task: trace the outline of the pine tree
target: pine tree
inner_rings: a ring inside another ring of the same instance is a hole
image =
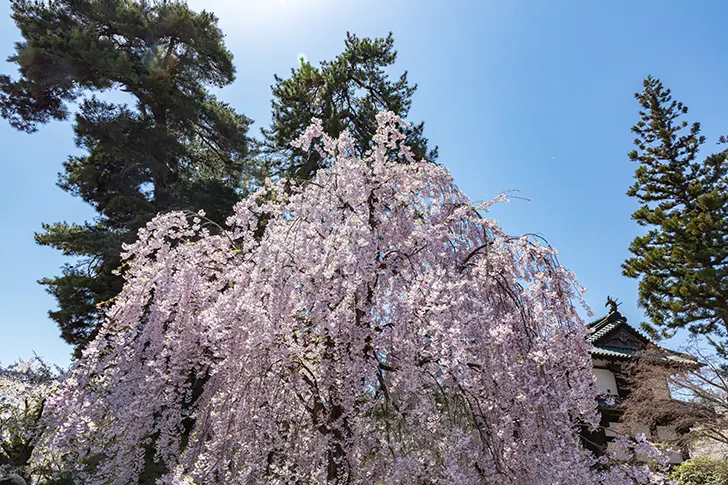
[[[58,301],[58,309],[49,313],[60,327],[63,339],[79,348],[92,336],[101,316],[99,306],[111,300],[121,290],[121,278],[113,272],[119,267],[121,246],[136,239],[137,230],[158,213],[174,209],[205,210],[212,220],[222,221],[248,178],[255,173],[249,162],[247,129],[251,121],[214,97],[207,88],[227,86],[235,79],[231,53],[225,48],[216,17],[209,12],[193,13],[183,1],[148,0],[12,0],[12,16],[23,37],[9,61],[19,66],[19,80],[0,75],[0,112],[16,128],[29,132],[52,120],[66,120],[71,113],[70,103],[78,103],[74,127],[77,145],[87,153],[69,157],[59,178],[59,187],[91,204],[98,214],[94,221],[81,224],[58,223],[45,225],[35,238],[39,244],[54,247],[75,259],[64,267],[61,276],[40,280]],[[129,98],[129,106],[96,95],[110,91]]]
[[[639,279],[639,301],[650,320],[643,326],[654,335],[668,336],[677,329],[686,328],[694,334],[707,335],[724,355],[728,323],[728,151],[723,151],[699,158],[699,150],[706,142],[699,123],[690,124],[680,118],[689,111],[681,102],[675,101],[659,80],[649,77],[644,81],[644,91],[635,95],[642,108],[640,112],[641,120],[631,129],[637,136],[634,142],[637,148],[628,157],[639,164],[635,174],[635,182],[626,194],[637,199],[642,206],[631,216],[640,225],[647,228],[647,233],[634,239],[629,249],[634,254],[622,264],[625,276]]]
[[[273,111],[271,127],[263,130],[264,140],[261,151],[272,173],[303,180],[310,178],[323,162],[319,154],[292,148],[289,143],[302,134],[313,118],[322,119],[325,133],[334,136],[347,129],[357,143],[356,147],[363,152],[371,148],[371,141],[377,127],[376,114],[383,110],[392,111],[403,118],[407,117],[417,85],[409,85],[406,72],[395,80],[391,80],[387,72],[395,62],[397,55],[392,34],[385,38],[363,39],[347,32],[344,52],[331,61],[323,61],[319,69],[302,58],[299,68],[291,70],[291,75],[287,80],[275,75],[272,106]],[[428,149],[428,141],[423,135],[424,123],[418,123],[407,130],[407,142],[412,148],[415,158],[437,159],[437,148]]]

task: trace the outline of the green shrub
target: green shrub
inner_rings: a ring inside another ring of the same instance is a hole
[[[728,462],[716,459],[703,457],[699,457],[688,461],[675,468],[669,477],[679,485],[728,485]]]

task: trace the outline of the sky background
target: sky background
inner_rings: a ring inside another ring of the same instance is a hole
[[[440,161],[451,171],[457,184],[474,200],[488,200],[505,190],[516,189],[521,197],[492,211],[509,233],[539,232],[559,251],[561,264],[574,271],[587,290],[586,299],[598,314],[603,314],[607,294],[620,299],[622,312],[635,325],[644,318],[636,304],[637,283],[622,276],[620,266],[640,228],[629,218],[637,204],[624,194],[631,183],[635,166],[625,155],[633,148],[630,128],[638,119],[638,106],[633,96],[648,73],[660,78],[690,108],[689,119],[701,122],[711,151],[718,136],[728,131],[723,115],[728,105],[725,22],[728,17],[727,1],[542,1],[304,0],[188,0],[193,9],[215,11],[238,70],[237,80],[218,95],[255,121],[251,135],[270,123],[270,86],[276,73],[285,77],[302,53],[314,65],[341,53],[346,32],[372,37],[394,32],[398,58],[393,74],[409,71],[409,79],[418,84],[409,120],[426,122],[425,135],[440,148]],[[55,185],[65,157],[76,152],[70,122],[53,122],[31,135],[17,132],[0,119],[0,362],[4,364],[36,353],[51,362],[67,365],[71,348],[61,341],[56,326],[46,315],[56,302],[35,281],[57,273],[65,258],[57,251],[35,245],[33,235],[44,222],[80,222],[93,218],[91,209]],[[10,18],[9,0],[0,0],[0,60],[11,54],[19,34]],[[16,75],[12,65],[0,62],[0,73]]]

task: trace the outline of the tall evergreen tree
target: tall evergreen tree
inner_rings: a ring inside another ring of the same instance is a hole
[[[78,103],[74,127],[77,145],[87,153],[67,158],[58,186],[92,205],[98,214],[94,221],[81,224],[58,223],[45,225],[35,239],[41,244],[59,249],[75,259],[64,267],[61,275],[40,281],[58,301],[58,309],[50,312],[66,341],[80,348],[90,339],[101,317],[100,307],[120,292],[122,279],[113,272],[119,267],[122,244],[136,239],[137,230],[158,213],[174,209],[205,210],[213,220],[222,220],[253,171],[249,162],[247,129],[251,121],[209,93],[209,86],[222,87],[234,81],[233,57],[223,44],[223,36],[212,13],[191,11],[182,0],[12,0],[12,16],[23,36],[9,60],[19,66],[20,78],[0,77],[0,112],[16,128],[30,132],[53,119],[64,120],[70,115],[69,103]],[[99,98],[96,94],[109,91],[125,93],[130,105]]]
[[[322,119],[325,133],[334,136],[347,129],[356,142],[357,149],[364,152],[370,148],[377,124],[375,115],[382,110],[391,111],[403,118],[407,118],[417,86],[409,84],[406,72],[394,80],[390,79],[388,71],[397,59],[392,33],[385,38],[363,39],[347,32],[344,51],[332,61],[324,61],[318,68],[302,59],[299,68],[291,70],[291,75],[287,80],[275,75],[272,106],[273,110],[271,127],[263,130],[264,139],[261,150],[271,172],[275,175],[284,175],[290,178],[307,180],[321,166],[322,160],[317,152],[292,148],[289,143],[302,134],[314,118]],[[437,148],[428,149],[428,141],[423,135],[424,123],[420,123],[407,130],[407,142],[412,148],[416,158],[437,159]]]
[[[637,148],[628,157],[639,164],[635,174],[635,181],[627,194],[637,199],[642,206],[631,216],[638,224],[647,228],[647,233],[634,239],[630,247],[633,254],[623,265],[624,275],[639,279],[639,302],[651,321],[643,325],[654,335],[669,335],[679,328],[686,328],[695,334],[707,335],[724,355],[728,355],[725,344],[728,333],[728,152],[724,150],[701,158],[698,151],[706,140],[698,123],[689,124],[680,118],[689,111],[685,105],[672,99],[670,92],[658,79],[649,76],[644,82],[644,90],[636,95],[641,107],[641,120],[631,129],[637,136],[634,142]]]

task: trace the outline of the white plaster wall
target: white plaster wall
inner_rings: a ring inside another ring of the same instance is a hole
[[[595,368],[593,371],[596,378],[596,384],[601,390],[610,395],[618,396],[618,392],[616,380],[614,374],[610,371],[606,369],[599,369]]]

